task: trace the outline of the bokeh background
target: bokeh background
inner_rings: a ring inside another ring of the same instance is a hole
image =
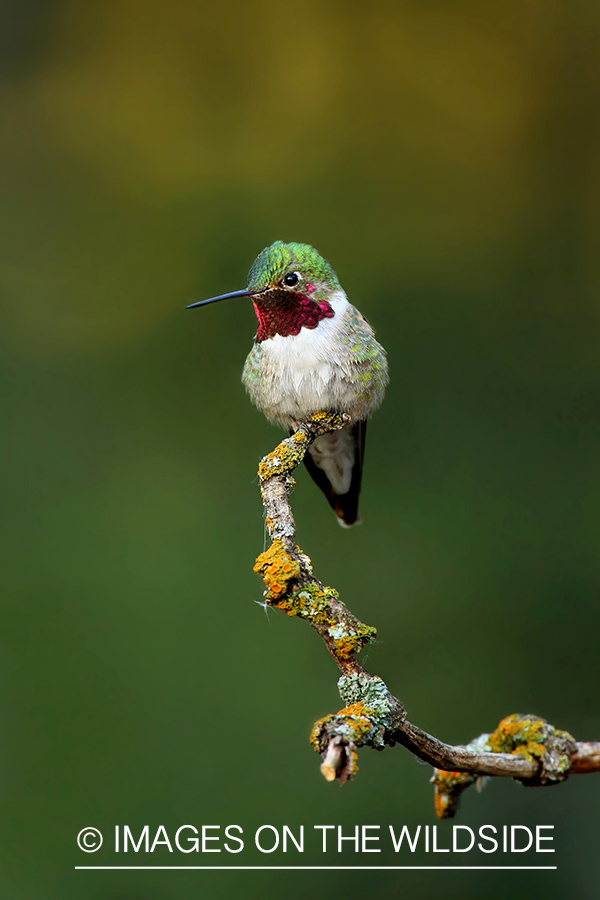
[[[403,699],[414,722],[451,742],[466,742],[514,711],[538,713],[581,739],[600,739],[598,700],[600,492],[599,11],[593,0],[473,2],[187,2],[4,0],[0,8],[1,357],[4,436],[0,766],[0,894],[8,899],[268,897],[364,891],[383,899],[409,889],[424,897],[598,896],[598,781],[591,775],[539,792],[500,779],[464,797],[460,824],[554,824],[557,848],[555,873],[80,873],[73,865],[115,862],[108,850],[87,858],[74,845],[80,827],[196,824],[287,825],[434,824],[429,771],[401,749],[361,753],[359,778],[343,788],[323,782],[307,737],[313,720],[338,708],[335,665],[306,625],[260,608],[261,584],[251,567],[265,540],[255,465],[280,437],[245,398],[239,375],[256,327],[252,307],[243,301],[185,313],[186,303],[243,286],[254,255],[276,238],[311,242],[331,261],[351,298],[370,319],[390,356],[391,382],[385,403],[370,425],[360,528],[342,532],[313,482],[301,471],[293,498],[300,540],[322,580],[337,587],[356,615],[379,628],[380,641],[366,652],[367,665]],[[337,854],[263,857],[250,849],[240,858],[183,858],[183,863],[336,864]],[[346,854],[344,864],[439,864],[437,857]]]

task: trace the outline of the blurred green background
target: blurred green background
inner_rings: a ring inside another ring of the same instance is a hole
[[[73,865],[114,863],[108,848],[84,859],[74,840],[82,826],[241,824],[248,835],[260,824],[434,825],[430,772],[402,749],[361,753],[359,778],[342,789],[324,782],[307,740],[313,720],[339,707],[335,667],[308,626],[259,607],[262,586],[251,567],[265,540],[255,465],[280,437],[245,397],[239,376],[255,330],[253,307],[244,301],[185,313],[185,303],[241,287],[256,253],[275,239],[308,241],[332,262],[351,299],[370,319],[389,354],[391,381],[386,401],[370,425],[360,528],[342,532],[318,490],[301,471],[293,497],[300,541],[321,580],[336,587],[357,616],[379,628],[380,640],[362,658],[404,701],[413,721],[451,743],[468,741],[512,712],[535,712],[582,739],[600,739],[598,696],[600,493],[599,8],[595,2],[276,2],[221,3],[45,0],[5,0],[0,7],[1,357],[5,434],[0,759],[2,811],[0,894],[4,899],[268,897],[364,891],[383,899],[411,889],[423,897],[598,896],[598,781],[588,775],[551,790],[533,791],[500,779],[465,796],[458,824],[554,824],[556,856],[528,861],[560,866],[555,873],[74,873]],[[337,864],[337,853],[261,856],[250,847],[241,857],[154,858],[155,864]],[[439,864],[426,854],[345,854],[343,864]],[[469,856],[466,864],[503,864],[506,859]]]

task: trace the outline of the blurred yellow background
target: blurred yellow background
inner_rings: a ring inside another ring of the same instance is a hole
[[[5,0],[0,7],[1,356],[6,459],[3,469],[5,611],[1,654],[3,830],[2,897],[180,898],[202,890],[210,896],[306,896],[311,876],[267,873],[142,874],[72,873],[81,860],[74,838],[83,825],[204,824],[433,823],[429,773],[401,749],[361,753],[359,779],[342,790],[324,783],[306,737],[314,719],[338,708],[335,668],[307,626],[260,609],[261,584],[251,567],[265,540],[255,466],[279,436],[250,405],[238,379],[256,327],[252,307],[243,301],[186,313],[186,303],[242,287],[256,253],[277,238],[310,242],[332,263],[351,300],[367,315],[388,352],[392,379],[385,403],[369,428],[360,528],[343,534],[316,487],[300,472],[293,500],[300,541],[321,579],[336,586],[352,610],[381,634],[365,662],[406,702],[411,719],[447,741],[466,742],[512,712],[536,712],[583,740],[600,738],[597,695],[600,562],[600,326],[598,224],[600,209],[599,6],[591,2],[304,2],[190,3]],[[367,890],[379,899],[410,889],[423,896],[500,896],[526,888],[550,898],[596,896],[598,812],[595,778],[535,792],[495,780],[482,795],[466,795],[459,823],[543,823],[556,825],[556,874],[428,873],[322,874],[320,891]],[[379,864],[408,862],[382,853]],[[317,855],[300,862],[336,864]]]

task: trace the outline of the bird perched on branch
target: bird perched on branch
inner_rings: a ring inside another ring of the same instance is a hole
[[[346,413],[350,420],[342,429],[316,438],[303,460],[309,473],[324,493],[342,525],[349,526],[359,521],[358,504],[364,452],[367,418],[382,401],[388,378],[386,355],[365,318],[348,300],[332,267],[309,244],[276,242],[260,253],[250,269],[247,288],[191,304],[188,309],[231,298],[250,297],[259,322],[254,344],[246,360],[242,380],[253,402],[268,418],[293,432],[300,422],[321,411]]]

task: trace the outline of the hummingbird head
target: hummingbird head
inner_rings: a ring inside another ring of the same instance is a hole
[[[267,287],[272,290],[290,291],[309,295],[314,300],[325,299],[341,287],[336,275],[329,263],[311,246],[307,244],[276,241],[260,253],[252,265],[248,277],[248,290],[252,291]]]
[[[258,342],[279,335],[284,336],[297,335],[302,328],[315,328],[323,318],[332,318],[335,314],[329,302],[335,292],[341,290],[341,286],[333,269],[311,245],[277,241],[259,253],[250,270],[247,289],[223,295],[193,304],[189,308],[235,297],[248,297],[252,298],[259,325],[256,337]]]

